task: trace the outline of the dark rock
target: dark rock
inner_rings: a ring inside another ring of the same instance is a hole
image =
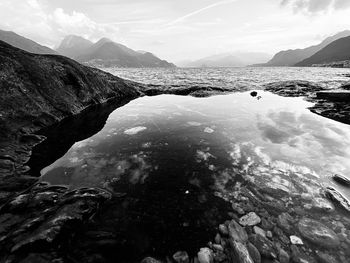
[[[343,195],[333,188],[331,187],[327,187],[325,190],[325,195],[331,200],[347,211],[350,212],[350,203]]]
[[[230,239],[231,239],[238,242],[245,243],[247,242],[248,238],[248,237],[247,233],[243,227],[238,224],[235,220],[231,220],[230,224],[228,226],[228,230]]]
[[[173,255],[173,257],[174,261],[178,263],[189,263],[189,256],[187,252],[185,251],[179,251],[177,252]]]
[[[300,220],[298,224],[298,228],[302,236],[309,241],[313,243],[322,247],[329,248],[334,248],[340,245],[340,243],[339,239],[334,231],[330,229],[321,223],[315,220],[307,218],[304,218]]]
[[[255,97],[259,94],[255,91],[253,91],[249,94],[253,97]]]
[[[336,263],[338,262],[337,259],[330,255],[324,252],[318,251],[316,252],[317,258],[319,263]]]
[[[266,258],[276,258],[276,252],[275,254],[274,244],[268,239],[260,235],[254,234],[250,236],[249,235],[249,240],[259,251],[262,256]]]
[[[230,239],[230,241],[229,241],[231,249],[230,250],[230,254],[231,262],[246,263],[254,263],[254,262],[245,244],[241,243],[241,242]]]
[[[145,258],[140,262],[143,263],[161,263],[161,261],[159,261],[151,257],[147,257]]]
[[[290,258],[289,254],[285,251],[286,250],[280,249],[278,255],[279,253],[278,258],[280,262],[281,263],[289,263],[290,259]]]
[[[277,221],[278,226],[288,233],[291,233],[293,228],[292,224],[293,222],[293,218],[287,213],[283,213],[278,216]]]
[[[334,174],[333,176],[333,180],[341,184],[346,186],[350,186],[350,179],[349,179],[346,177],[342,175],[338,174]]]
[[[326,99],[332,101],[350,101],[350,91],[342,90],[334,90],[330,91],[320,91],[316,93],[317,98],[322,99]]]
[[[259,251],[253,244],[249,243],[247,244],[247,248],[252,259],[253,259],[254,263],[260,263],[261,261],[261,256]]]

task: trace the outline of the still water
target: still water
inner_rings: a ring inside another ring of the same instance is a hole
[[[318,181],[331,183],[328,176],[338,173],[348,176],[350,172],[350,127],[316,115],[308,111],[307,107],[313,105],[300,98],[283,98],[273,94],[261,91],[258,98],[251,97],[248,93],[241,93],[203,98],[184,97],[171,95],[139,98],[116,110],[110,115],[104,128],[94,136],[74,144],[64,156],[42,170],[42,179],[51,183],[69,185],[73,187],[90,186],[101,187],[121,191],[138,184],[142,185],[149,180],[162,180],[162,176],[166,176],[169,180],[166,184],[171,184],[172,177],[182,176],[190,184],[201,186],[203,178],[219,178],[231,171],[233,175],[239,173],[256,178],[261,177],[268,171],[282,171],[286,173],[312,174]],[[293,191],[293,187],[283,183],[277,183],[286,190]],[[179,193],[187,193],[188,189],[182,186],[178,188]],[[349,198],[350,193],[340,188]]]
[[[110,253],[112,259],[117,255],[121,262],[137,261],[148,255],[170,256],[178,250],[185,250],[192,256],[215,236],[216,227],[229,218],[230,203],[239,193],[241,187],[248,184],[262,193],[266,193],[273,202],[303,209],[310,216],[316,201],[329,205],[322,194],[322,185],[332,185],[350,199],[350,192],[329,179],[334,172],[350,176],[350,126],[311,113],[308,109],[312,104],[300,98],[285,98],[260,90],[257,97],[252,97],[249,92],[200,98],[165,95],[139,98],[115,110],[109,116],[102,130],[89,138],[75,143],[63,156],[41,171],[43,181],[73,187],[99,187],[108,189],[115,197],[100,213],[95,222],[105,231],[115,232],[119,243]],[[334,211],[329,216],[336,216],[338,212]],[[313,214],[317,219],[320,214]]]

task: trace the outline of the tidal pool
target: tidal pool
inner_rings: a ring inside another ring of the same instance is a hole
[[[323,185],[331,185],[350,199],[350,191],[334,183],[329,176],[336,173],[350,177],[350,126],[313,114],[308,109],[312,104],[300,98],[284,98],[260,90],[255,98],[248,93],[239,93],[202,98],[167,95],[139,98],[115,110],[109,117],[103,129],[92,137],[75,143],[66,154],[41,171],[43,181],[73,187],[99,187],[109,189],[119,201],[103,211],[99,218],[101,224],[110,230],[116,232],[126,240],[124,244],[128,255],[169,254],[182,249],[194,253],[215,235],[215,227],[227,219],[228,208],[244,185],[256,186],[259,192],[277,202],[282,201],[284,206],[299,206],[311,215],[315,200],[328,204],[321,191]]]

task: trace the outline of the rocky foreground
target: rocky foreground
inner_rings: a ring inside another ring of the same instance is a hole
[[[26,165],[30,157],[32,148],[46,138],[34,134],[40,130],[95,105],[109,101],[116,106],[123,102],[144,95],[170,94],[200,96],[206,96],[233,91],[225,89],[193,87],[189,88],[169,88],[158,86],[144,86],[120,79],[104,72],[84,66],[64,57],[52,55],[48,56],[31,54],[0,42],[0,241],[0,262],[119,262],[106,259],[101,251],[113,252],[117,237],[112,233],[101,230],[86,233],[90,240],[83,240],[83,245],[77,246],[75,238],[84,226],[94,221],[94,216],[112,196],[107,190],[84,188],[72,191],[65,187],[38,183],[38,178],[29,173],[30,168]],[[293,176],[269,173],[254,180],[246,178],[244,184],[233,185],[225,181],[220,197],[232,204],[232,211],[227,211],[229,220],[218,226],[217,234],[207,246],[200,249],[195,257],[190,258],[186,251],[179,251],[167,260],[173,262],[198,262],[202,263],[225,262],[251,263],[268,262],[313,262],[328,263],[339,262],[346,263],[350,257],[350,204],[334,188],[325,188],[312,177],[302,180],[298,173]],[[320,115],[350,124],[350,105],[348,97],[316,93],[326,91],[321,86],[307,82],[296,81],[268,84],[263,89],[285,96],[302,96],[316,103],[310,110]],[[271,177],[281,179],[268,187],[264,179],[273,181]],[[141,261],[145,263],[160,261],[149,257]],[[288,189],[281,183],[288,181]],[[347,183],[345,178],[337,177],[341,181]],[[350,89],[344,85],[343,90]]]

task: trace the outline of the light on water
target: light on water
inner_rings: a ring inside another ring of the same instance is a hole
[[[246,93],[200,98],[165,95],[154,97],[145,97],[135,100],[113,112],[102,130],[92,137],[77,143],[61,158],[51,165],[42,170],[42,179],[55,184],[67,184],[73,187],[94,186],[112,188],[125,176],[131,184],[144,183],[147,179],[152,180],[152,175],[160,170],[169,172],[167,167],[173,167],[170,163],[177,162],[186,165],[190,181],[193,168],[198,164],[208,170],[220,182],[222,174],[232,176],[238,173],[244,175],[247,179],[272,185],[288,191],[296,191],[290,184],[278,176],[292,173],[312,175],[320,182],[325,181],[333,173],[350,174],[350,128],[346,125],[318,116],[308,111],[307,107],[313,105],[300,98],[284,98],[265,92],[259,92],[261,99],[255,98]],[[195,152],[194,156],[185,154],[191,151]],[[65,176],[61,176],[63,170]]]

